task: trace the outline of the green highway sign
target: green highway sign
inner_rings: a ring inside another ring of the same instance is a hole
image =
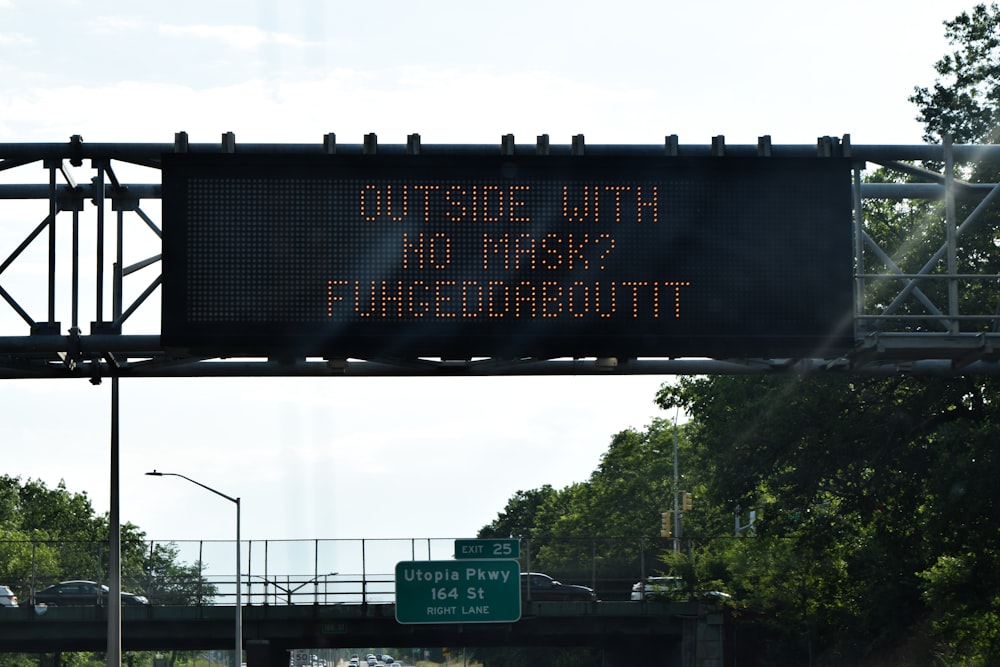
[[[520,570],[517,560],[478,560],[469,562],[447,561],[401,561],[395,566],[396,621],[405,624],[432,623],[466,623],[513,622],[520,619],[521,609],[519,576]]]
[[[519,558],[520,554],[519,548],[521,540],[514,538],[510,539],[455,539],[454,554],[455,559],[514,559]]]

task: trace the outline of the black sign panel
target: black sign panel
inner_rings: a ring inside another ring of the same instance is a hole
[[[236,355],[288,352],[306,356],[357,357],[672,357],[796,356],[828,353],[851,345],[852,279],[850,168],[848,159],[819,158],[437,155],[334,155],[326,156],[169,154],[163,160],[163,344]]]

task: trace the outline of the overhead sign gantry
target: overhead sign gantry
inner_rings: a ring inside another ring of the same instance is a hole
[[[583,374],[608,372],[674,374],[834,370],[867,373],[1000,373],[1000,286],[991,258],[997,247],[974,233],[1000,193],[997,183],[963,181],[958,174],[987,174],[1000,159],[1000,145],[855,146],[845,138],[820,137],[814,145],[727,145],[720,135],[709,145],[681,145],[672,134],[660,146],[585,145],[580,134],[568,145],[550,145],[544,134],[534,144],[516,144],[509,134],[497,145],[424,145],[412,134],[405,145],[379,145],[371,134],[360,144],[338,144],[332,134],[313,144],[238,144],[230,132],[218,144],[193,144],[180,132],[172,144],[88,144],[76,136],[61,144],[0,144],[0,219],[4,233],[0,258],[0,377],[202,376]],[[943,218],[918,242],[883,248],[865,209],[879,200],[944,200],[927,214]],[[906,178],[868,183],[861,173],[872,164]],[[5,202],[23,200],[13,216]]]

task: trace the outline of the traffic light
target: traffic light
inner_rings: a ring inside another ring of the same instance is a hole
[[[671,537],[673,532],[672,519],[672,511],[661,512],[661,537]]]
[[[684,511],[690,511],[692,508],[692,502],[691,493],[686,491],[681,491],[681,509]]]

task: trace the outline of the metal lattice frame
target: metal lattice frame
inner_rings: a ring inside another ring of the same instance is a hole
[[[0,144],[0,309],[0,378],[86,377],[97,383],[101,377],[258,376],[640,374],[748,374],[772,372],[846,371],[873,374],[917,373],[947,375],[1000,374],[1000,274],[987,272],[959,273],[964,253],[998,260],[980,265],[1000,264],[1000,247],[991,239],[974,248],[962,242],[985,218],[1000,189],[1000,184],[960,181],[957,173],[1000,173],[1000,145],[850,145],[849,138],[820,137],[816,145],[773,145],[763,136],[756,146],[727,146],[720,135],[708,146],[680,146],[673,134],[660,146],[587,146],[587,153],[741,156],[753,155],[798,157],[843,155],[854,159],[855,260],[854,325],[856,348],[839,358],[738,359],[561,359],[444,361],[427,359],[228,359],[192,357],[160,345],[158,299],[161,230],[156,223],[161,192],[158,180],[160,157],[169,151],[298,154],[372,152],[377,144],[373,134],[360,145],[337,145],[332,134],[316,145],[236,144],[233,134],[224,134],[220,144],[189,144],[183,132],[170,144],[86,144],[76,135],[67,144]],[[930,227],[943,239],[908,273],[898,266],[898,248],[880,248],[873,239],[866,210],[880,201],[944,203]],[[513,137],[507,135],[498,146],[419,146],[419,136],[412,134],[406,146],[378,146],[379,152],[482,153],[513,150]],[[862,183],[862,174],[871,164],[905,176],[908,182]],[[988,312],[961,312],[969,289],[983,295],[997,293]],[[572,146],[550,146],[545,135],[537,141],[536,151],[584,151],[583,136],[574,137]],[[128,182],[118,177],[125,174],[157,182]],[[937,164],[940,170],[917,167],[916,163]],[[960,206],[972,211],[959,221]]]

